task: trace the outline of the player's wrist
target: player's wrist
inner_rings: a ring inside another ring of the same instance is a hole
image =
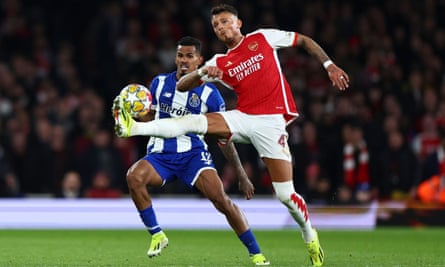
[[[323,62],[323,67],[326,69],[331,65],[333,64],[332,60],[329,59]]]
[[[198,76],[202,78],[202,77],[206,75],[203,71],[202,68],[199,68],[197,71]]]

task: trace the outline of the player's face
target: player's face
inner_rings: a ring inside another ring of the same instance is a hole
[[[175,60],[177,67],[177,73],[180,77],[193,71],[197,69],[202,63],[203,59],[199,52],[197,51],[195,46],[188,46],[178,45],[176,55],[176,60]]]
[[[238,43],[242,36],[240,30],[242,24],[238,17],[231,13],[227,12],[223,12],[212,16],[212,20],[211,21],[213,29],[218,39],[226,44],[230,48]]]

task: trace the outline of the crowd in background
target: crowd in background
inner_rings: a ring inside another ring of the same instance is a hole
[[[294,181],[297,189],[310,203],[345,203],[366,202],[372,199],[403,199],[415,197],[417,184],[440,171],[441,159],[437,152],[445,135],[445,38],[445,0],[436,0],[299,1],[284,0],[262,1],[225,1],[235,5],[243,22],[242,32],[246,33],[261,27],[298,31],[311,37],[321,45],[336,63],[351,75],[351,86],[347,92],[340,92],[333,88],[323,67],[315,58],[295,48],[281,49],[279,56],[301,114],[298,120],[289,126],[289,142],[294,160]],[[148,85],[154,75],[175,70],[176,40],[188,34],[203,41],[203,54],[206,59],[225,49],[212,33],[209,11],[212,5],[221,1],[192,0],[188,1],[144,1],[140,0],[98,1],[2,0],[0,8],[0,195],[4,197],[24,197],[36,194],[58,197],[121,197],[127,193],[125,174],[128,167],[145,153],[146,137],[118,138],[114,135],[110,108],[112,100],[127,83],[136,82]],[[272,193],[268,174],[251,145],[237,145],[244,166],[256,187],[256,194]],[[216,165],[228,193],[238,194],[236,177],[213,141],[209,139]],[[174,194],[192,193],[178,183],[158,191]],[[230,109],[236,100],[230,91],[222,90]]]

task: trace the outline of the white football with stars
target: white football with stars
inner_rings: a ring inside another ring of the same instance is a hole
[[[152,97],[149,89],[142,85],[134,83],[129,84],[122,89],[120,93],[120,97],[122,98],[124,108],[133,118],[138,119],[147,114],[151,110]]]

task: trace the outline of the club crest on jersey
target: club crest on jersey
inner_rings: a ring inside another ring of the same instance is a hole
[[[248,44],[248,49],[252,51],[256,51],[258,49],[259,45],[257,41],[255,41],[253,42]]]
[[[201,102],[199,96],[197,94],[193,93],[189,99],[188,102],[191,107],[197,107],[199,106]]]

